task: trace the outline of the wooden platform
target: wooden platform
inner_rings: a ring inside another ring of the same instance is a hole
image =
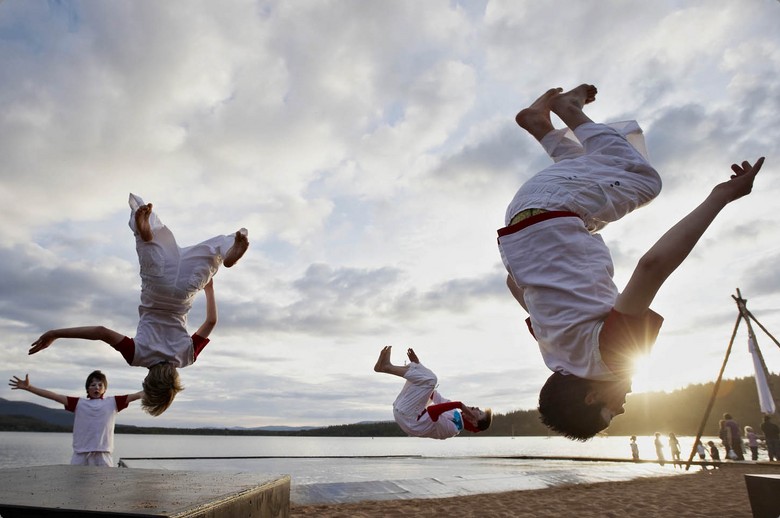
[[[55,465],[0,470],[0,517],[5,518],[68,518],[98,516],[124,517],[229,518],[262,517],[285,518],[289,516],[290,500],[290,476],[270,477],[248,473],[218,473]]]

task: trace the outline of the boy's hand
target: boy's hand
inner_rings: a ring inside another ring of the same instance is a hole
[[[418,358],[416,354],[411,347],[407,351],[407,355],[410,361],[414,363],[420,363]]]
[[[730,167],[734,173],[729,181],[721,183],[715,187],[715,190],[719,190],[725,193],[728,197],[728,201],[733,201],[742,197],[750,193],[752,189],[755,178],[762,166],[764,161],[764,157],[760,157],[752,166],[748,161],[744,161],[740,164],[734,164]]]
[[[34,354],[50,346],[56,339],[56,338],[51,331],[48,331],[42,335],[36,341],[32,343],[30,348],[28,352],[28,356]]]
[[[14,390],[20,389],[25,390],[29,389],[30,386],[29,375],[25,375],[25,379],[23,380],[15,376],[9,380],[9,385]]]

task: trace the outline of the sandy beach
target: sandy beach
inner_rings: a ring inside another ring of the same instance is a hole
[[[780,474],[780,462],[775,465],[730,465],[717,470],[699,471],[688,475],[639,479],[630,481],[572,485],[536,490],[484,494],[452,498],[376,501],[348,504],[292,506],[290,516],[347,517],[356,518],[394,516],[463,516],[484,517],[511,516],[546,517],[577,516],[581,518],[596,517],[639,517],[658,516],[681,517],[726,516],[735,518],[752,516],[744,479],[744,474]]]

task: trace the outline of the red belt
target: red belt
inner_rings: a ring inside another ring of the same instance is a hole
[[[534,224],[551,219],[561,217],[580,217],[576,213],[568,211],[549,211],[537,212],[544,209],[527,209],[522,211],[513,217],[509,226],[501,228],[497,232],[499,237],[501,237],[512,234]]]

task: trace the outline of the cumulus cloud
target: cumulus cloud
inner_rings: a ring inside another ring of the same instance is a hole
[[[182,246],[247,227],[251,248],[238,266],[215,277],[221,320],[202,359],[182,373],[187,389],[157,424],[188,425],[330,424],[390,417],[388,408],[399,386],[370,370],[381,345],[416,346],[455,395],[506,410],[532,407],[546,370],[522,322],[524,315],[506,291],[495,239],[507,205],[521,182],[550,163],[539,145],[513,122],[515,113],[549,87],[596,83],[600,96],[586,110],[594,120],[637,119],[644,128],[651,158],[664,180],[664,191],[656,201],[603,231],[615,262],[616,283],[623,286],[644,250],[730,172],[731,162],[768,156],[751,199],[727,209],[653,303],[667,319],[653,359],[689,354],[672,377],[678,385],[707,378],[719,359],[708,347],[731,332],[734,288],[741,286],[755,312],[764,307],[768,328],[777,316],[777,232],[774,213],[780,183],[775,176],[780,49],[776,28],[777,3],[680,2],[664,5],[592,0],[551,5],[541,2],[283,2],[7,2],[0,3],[0,145],[0,326],[7,375],[27,372],[61,390],[80,390],[83,375],[102,367],[117,390],[132,391],[144,376],[103,343],[65,342],[29,358],[26,346],[47,328],[100,323],[131,335],[136,324],[139,283],[133,239],[127,227],[127,194],[132,191],[151,201]],[[201,296],[189,316],[192,327],[205,315]],[[749,373],[749,359],[734,357],[734,373]],[[136,424],[153,424],[136,408],[125,416]]]

